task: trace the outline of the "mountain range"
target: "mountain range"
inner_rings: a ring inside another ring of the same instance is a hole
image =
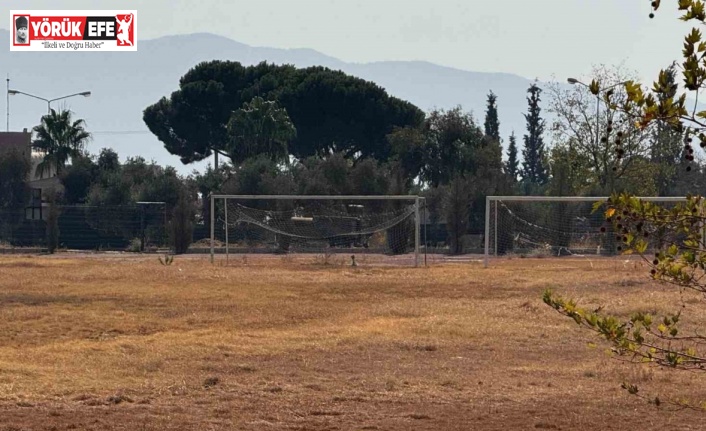
[[[449,109],[460,105],[466,111],[471,111],[482,126],[487,93],[492,90],[498,97],[501,136],[506,144],[513,129],[520,143],[525,129],[526,91],[533,81],[520,76],[504,73],[485,73],[461,70],[421,61],[389,61],[366,63],[348,63],[310,49],[280,49],[249,46],[227,38],[207,33],[194,33],[139,41],[137,52],[12,52],[0,49],[0,74],[9,76],[9,88],[49,99],[91,90],[90,98],[73,97],[51,103],[53,108],[69,107],[77,117],[86,120],[88,130],[94,135],[88,151],[95,154],[105,147],[113,148],[124,159],[129,156],[140,156],[163,165],[172,165],[184,174],[203,169],[208,161],[185,165],[165,150],[162,144],[150,133],[142,120],[143,109],[178,89],[178,79],[199,62],[217,59],[237,61],[247,66],[264,61],[277,64],[290,64],[300,67],[320,65],[371,81],[382,87],[391,95],[408,101],[428,112],[436,108]],[[10,96],[10,130],[32,129],[47,108],[46,102],[22,95]],[[9,46],[10,32],[0,29],[0,46]]]

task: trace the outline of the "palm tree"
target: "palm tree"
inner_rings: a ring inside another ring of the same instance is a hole
[[[251,157],[265,154],[273,160],[287,162],[289,153],[288,148],[288,142],[296,136],[296,130],[285,108],[279,108],[276,101],[266,101],[260,97],[256,97],[233,113],[227,126],[230,139],[228,150],[230,158],[236,163],[240,163]]]
[[[37,166],[37,171],[42,178],[45,172],[51,172],[52,168],[56,168],[56,174],[59,175],[69,159],[80,156],[91,136],[85,129],[85,122],[82,118],[73,121],[71,111],[67,110],[56,111],[52,108],[50,113],[42,117],[40,125],[34,127],[33,130],[36,134],[36,138],[33,143],[33,148],[44,154],[43,161]]]

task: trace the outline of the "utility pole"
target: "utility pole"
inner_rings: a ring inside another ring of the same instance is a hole
[[[5,131],[9,132],[10,111],[10,81],[9,74],[8,72],[6,81],[7,81],[6,102],[6,106],[7,126],[7,130]]]

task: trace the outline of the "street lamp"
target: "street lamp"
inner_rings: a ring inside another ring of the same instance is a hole
[[[600,96],[601,92],[605,92],[610,90],[618,86],[625,84],[628,81],[624,81],[613,85],[605,89],[603,89],[598,93],[596,95],[597,100],[596,105],[596,147],[598,147],[600,139],[600,126],[599,122],[600,106]],[[574,78],[568,78],[567,81],[570,84],[574,85],[578,84],[590,89],[590,86]]]
[[[51,102],[76,96],[81,96],[88,97],[92,94],[90,91],[86,91],[72,94],[52,99],[48,99],[27,93],[21,91],[8,89],[8,95],[14,95],[21,94],[47,102],[48,106],[48,113],[51,113]]]
[[[606,92],[618,86],[625,84],[628,81],[623,81],[625,82],[620,82],[609,87],[601,90],[596,94],[597,101],[596,102],[596,148],[599,148],[600,144],[600,124],[599,120],[600,108],[600,94]],[[584,86],[590,90],[590,86],[574,78],[568,78],[567,81],[569,84],[574,85],[578,84]],[[611,176],[611,192],[613,187],[613,176]]]

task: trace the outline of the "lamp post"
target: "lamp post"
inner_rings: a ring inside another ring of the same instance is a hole
[[[621,82],[611,86],[607,88],[603,89],[596,94],[597,101],[596,102],[596,147],[598,147],[600,140],[600,132],[599,130],[600,126],[599,122],[600,106],[600,96],[602,92],[608,91],[618,86],[625,84],[627,82]],[[578,84],[590,89],[590,86],[574,78],[568,78],[567,81],[570,84],[574,85]]]
[[[48,99],[27,93],[21,91],[8,89],[7,91],[8,95],[15,95],[20,94],[41,100],[47,102],[48,106],[48,114],[51,113],[51,103],[55,101],[72,97],[77,96],[81,96],[88,97],[91,95],[91,91],[86,91],[72,94],[52,99]]]
[[[604,89],[599,89],[599,91],[596,95],[596,135],[595,139],[596,143],[596,148],[598,148],[600,144],[600,124],[599,120],[600,110],[600,95],[612,89],[624,84],[628,81],[623,81],[625,82],[620,82]],[[590,86],[574,78],[568,78],[567,81],[570,84],[574,85],[578,84],[584,86],[590,90]],[[612,192],[614,178],[612,174],[610,177],[611,183],[611,190]]]

